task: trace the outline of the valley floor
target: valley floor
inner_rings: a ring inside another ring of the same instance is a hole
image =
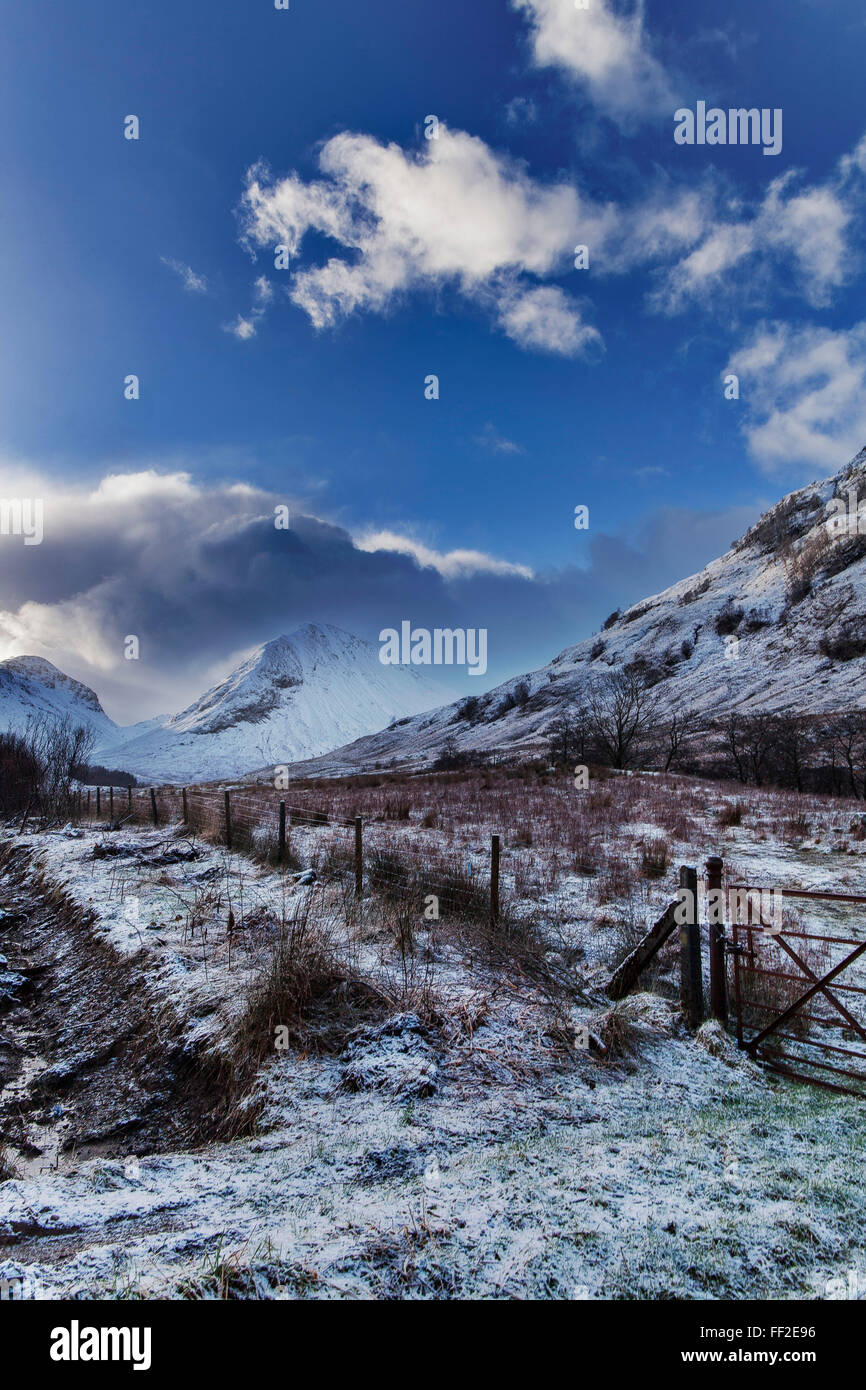
[[[692,1037],[679,1019],[672,952],[640,993],[613,1007],[601,989],[612,968],[673,895],[678,866],[717,852],[757,882],[864,891],[864,841],[851,834],[857,806],[653,777],[601,780],[575,805],[568,778],[491,783],[417,780],[401,792],[410,809],[392,820],[381,810],[392,789],[353,792],[370,807],[365,850],[380,875],[357,910],[347,890],[344,827],[292,828],[293,873],[168,829],[74,829],[8,837],[0,872],[0,944],[8,985],[0,1022],[0,1277],[38,1297],[102,1298],[834,1298],[866,1286],[866,1211],[861,1197],[864,1103],[763,1074],[713,1022]],[[490,827],[503,831],[503,895],[514,933],[505,951],[455,911],[431,922],[417,911],[408,931],[392,885],[402,861],[435,893],[449,862],[483,875]],[[291,1022],[291,1047],[247,1048],[280,944],[298,921],[340,964],[328,989]],[[575,1044],[584,1024],[607,1051]]]

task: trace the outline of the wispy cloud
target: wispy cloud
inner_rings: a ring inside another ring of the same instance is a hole
[[[691,303],[717,304],[770,295],[779,288],[779,272],[795,284],[801,297],[813,307],[825,307],[862,268],[861,244],[863,215],[866,204],[866,136],[852,152],[842,157],[826,180],[804,185],[801,173],[793,169],[772,181],[758,206],[750,209],[721,186],[715,189],[705,183],[695,211],[696,242],[688,254],[663,271],[660,283],[650,300],[654,307],[668,313],[679,313]]]
[[[744,428],[750,451],[767,473],[818,471],[834,473],[866,443],[866,321],[844,331],[813,326],[797,327],[779,322],[759,326],[746,344],[731,356],[726,372],[736,373],[741,379],[741,398],[747,405],[747,418]]]
[[[533,125],[537,122],[539,115],[537,103],[530,97],[520,95],[512,99],[505,107],[505,118],[508,125],[515,127]]]
[[[188,265],[173,258],[160,256],[161,263],[173,271],[180,279],[185,290],[191,293],[208,294],[208,284],[206,278],[195,271]]]
[[[481,432],[475,438],[475,442],[481,446],[497,453],[503,454],[520,455],[525,454],[526,450],[523,446],[502,435],[492,422],[488,421]]]
[[[409,556],[421,567],[434,569],[445,579],[465,578],[477,574],[520,577],[528,580],[533,578],[533,571],[525,565],[511,563],[485,553],[473,550],[454,550],[447,552],[437,551],[410,537],[386,530],[364,534],[357,542],[359,549],[368,552],[384,551]]]
[[[253,292],[253,304],[249,314],[245,316],[241,314],[232,322],[223,326],[225,331],[245,342],[256,335],[260,321],[274,298],[274,290],[265,276],[260,276],[254,281]]]

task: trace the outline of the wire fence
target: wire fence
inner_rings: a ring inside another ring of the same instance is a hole
[[[408,841],[399,851],[376,836],[364,838],[372,823],[360,814],[347,816],[337,809],[314,805],[308,796],[305,804],[294,804],[264,789],[181,787],[168,785],[149,788],[91,787],[78,790],[77,818],[86,824],[181,826],[231,850],[250,851],[278,865],[292,863],[290,832],[293,827],[334,829],[346,833],[346,838],[332,836],[317,857],[332,876],[354,877],[354,892],[359,899],[365,890],[391,900],[411,903],[433,918],[453,914],[500,924],[500,836],[492,835],[487,873],[467,855],[431,847],[426,837]],[[380,809],[374,825],[381,829],[388,820],[404,820],[403,814],[389,816]]]

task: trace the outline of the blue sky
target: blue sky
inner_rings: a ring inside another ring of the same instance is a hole
[[[690,572],[725,548],[761,507],[807,479],[835,471],[866,439],[866,338],[861,324],[866,115],[861,100],[866,24],[856,0],[620,4],[591,0],[585,14],[570,0],[442,0],[434,7],[402,0],[293,0],[285,13],[266,0],[187,0],[151,6],[4,3],[0,87],[6,193],[0,208],[0,447],[5,497],[29,488],[46,497],[46,542],[26,554],[4,542],[0,556],[0,657],[33,650],[96,685],[116,719],[138,718],[181,703],[250,646],[308,619],[339,622],[369,638],[404,619],[488,627],[491,681],[541,663],[597,627],[606,613]],[[783,150],[674,144],[674,110],[697,104],[783,110]],[[261,519],[282,499],[299,519],[292,547],[278,557]],[[121,658],[123,634],[142,630],[147,658],[132,674]],[[723,376],[737,369],[741,400],[724,400]],[[291,242],[290,270],[275,270],[273,246]],[[590,531],[573,530],[575,504],[590,506]],[[124,400],[126,374],[141,377],[141,400]],[[576,243],[590,245],[590,269],[573,268]],[[140,117],[140,140],[122,138],[127,114]],[[425,400],[424,379],[439,376],[440,399]],[[427,116],[439,117],[439,140],[425,139]]]

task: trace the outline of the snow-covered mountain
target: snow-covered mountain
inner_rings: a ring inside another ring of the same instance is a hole
[[[183,711],[164,721],[160,726],[96,750],[94,757],[146,779],[173,782],[231,778],[265,764],[282,765],[318,755],[348,740],[380,729],[393,720],[440,704],[443,688],[412,668],[382,665],[378,648],[332,625],[309,624],[264,644],[219,683]]]
[[[82,683],[66,675],[49,661],[33,656],[20,656],[0,662],[0,730],[23,731],[29,720],[38,720],[46,716],[56,720],[68,715],[74,724],[92,729],[98,743],[107,744],[120,733],[118,727],[104,711],[95,692]]]
[[[296,771],[328,775],[393,764],[425,765],[438,755],[449,740],[460,751],[543,748],[552,722],[583,699],[588,686],[606,672],[633,665],[654,682],[662,710],[689,709],[710,719],[731,709],[814,714],[866,708],[866,448],[834,477],[794,491],[769,510],[725,555],[659,594],[640,600],[608,620],[602,632],[565,649],[544,668],[510,680],[472,702],[460,701],[338,750]]]
[[[384,666],[377,647],[333,626],[309,624],[259,647],[227,677],[179,714],[148,720],[124,729],[109,718],[92,689],[69,677],[43,658],[24,656],[0,662],[0,730],[23,730],[29,718],[70,716],[74,722],[93,729],[96,741],[91,761],[131,772],[145,781],[187,782],[236,777],[266,763],[285,764],[310,757],[441,703],[443,687],[409,667]]]
[[[727,553],[692,576],[611,616],[602,632],[565,649],[544,668],[511,679],[483,695],[437,707],[443,689],[411,667],[381,665],[377,648],[335,627],[310,624],[262,646],[225,679],[180,714],[122,731],[104,714],[94,693],[39,659],[26,657],[0,663],[0,727],[20,727],[29,709],[75,710],[98,730],[94,758],[148,780],[195,781],[238,776],[277,765],[295,764],[295,772],[328,775],[393,764],[427,765],[451,742],[460,751],[543,749],[555,720],[584,699],[588,686],[609,671],[634,666],[655,685],[662,710],[689,709],[710,720],[730,709],[819,714],[866,707],[866,448],[834,477],[796,490],[770,509]]]

